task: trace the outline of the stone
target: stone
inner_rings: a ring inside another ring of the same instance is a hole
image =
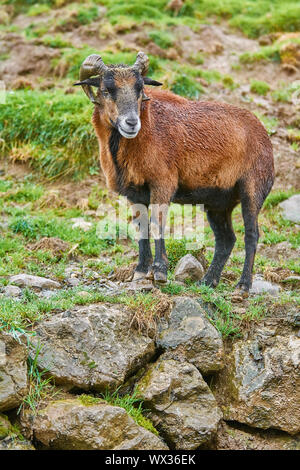
[[[44,289],[58,288],[60,287],[60,283],[56,281],[46,278],[38,276],[31,275],[25,274],[19,274],[10,277],[10,282],[15,284],[21,287],[30,287]]]
[[[78,286],[80,284],[80,280],[79,279],[75,277],[70,277],[72,278],[68,278],[66,282],[71,286],[74,287]]]
[[[211,450],[300,450],[300,435],[291,436],[287,434],[274,430],[270,430],[264,431],[240,425],[238,428],[236,424],[222,422],[215,437],[205,448]]]
[[[20,405],[27,392],[27,349],[10,335],[0,330],[0,411],[10,410]]]
[[[254,279],[250,290],[250,294],[256,295],[260,294],[267,293],[273,296],[275,296],[279,294],[280,290],[280,286],[264,280],[260,279]]]
[[[4,291],[4,295],[11,297],[18,297],[22,292],[22,291],[19,287],[12,285],[8,285],[4,288],[3,293]]]
[[[93,224],[90,222],[85,221],[83,218],[79,217],[77,218],[73,218],[71,219],[73,223],[72,228],[78,228],[86,232],[90,230]]]
[[[190,254],[188,254],[181,258],[178,262],[175,268],[174,272],[174,276],[176,281],[185,281],[186,279],[199,280],[204,276],[204,270],[201,264],[195,257]]]
[[[196,300],[185,297],[179,297],[174,300],[174,305],[168,320],[162,321],[159,325],[159,335],[157,341],[157,345],[167,351],[170,358],[180,357],[193,364],[204,374],[212,373],[219,370],[223,367],[223,342],[220,334],[207,318],[205,312]]]
[[[247,340],[240,340],[236,342],[226,356],[226,364],[224,368],[218,375],[213,385],[216,398],[224,413],[224,420],[237,421],[254,427],[263,429],[274,428],[293,434],[300,433],[300,376],[299,372],[300,362],[300,339],[297,335],[293,325],[286,331],[283,327],[284,323],[288,324],[288,318],[285,322],[281,319],[276,322],[274,318],[270,323],[263,326],[256,327]]]
[[[45,447],[49,449],[62,450],[168,450],[168,448],[160,438],[151,432],[140,426],[130,417],[124,409],[117,406],[112,406],[104,401],[94,404],[84,404],[77,398],[72,399],[60,400],[51,403],[35,415],[31,410],[26,410],[21,420],[25,435],[31,436]]]
[[[143,398],[145,407],[150,410],[149,416],[162,436],[171,448],[187,450],[192,450],[211,440],[217,430],[222,414],[210,389],[195,366],[186,362],[181,362],[161,356],[157,362],[151,365],[145,376],[138,383],[137,387],[139,395]]]
[[[26,440],[21,440],[16,437],[16,436],[12,435],[0,441],[0,450],[22,450],[20,451],[27,450],[35,450],[35,449],[31,442]]]
[[[84,307],[77,307],[72,310],[55,316],[38,324],[35,330],[36,334],[31,341],[33,345],[41,344],[41,350],[38,357],[37,364],[42,369],[47,369],[57,384],[67,385],[71,389],[75,389],[103,391],[107,388],[114,389],[123,383],[126,379],[149,361],[155,353],[155,347],[154,340],[129,327],[131,317],[127,310],[122,306],[99,304],[92,304]]]
[[[297,194],[284,201],[279,204],[280,208],[283,209],[283,217],[286,219],[295,223],[300,223],[300,194]]]

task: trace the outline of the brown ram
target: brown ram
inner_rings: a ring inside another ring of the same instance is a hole
[[[101,165],[109,188],[127,197],[131,202],[156,207],[175,202],[182,204],[203,204],[216,241],[214,258],[203,280],[206,285],[214,286],[218,284],[223,268],[233,248],[236,238],[233,230],[231,217],[233,208],[240,202],[245,228],[245,248],[246,254],[243,272],[238,287],[246,293],[251,286],[253,265],[259,235],[257,218],[263,203],[272,187],[274,179],[274,169],[272,145],[265,129],[257,118],[245,109],[223,103],[199,101],[191,101],[164,90],[145,89],[144,85],[161,85],[146,76],[149,61],[146,55],[140,51],[134,66],[116,65],[106,66],[99,55],[90,55],[81,66],[80,83],[95,107],[92,121],[99,141]],[[166,281],[168,264],[164,241],[164,217],[153,209],[152,218],[159,227],[155,237],[155,257],[153,262],[148,234],[139,240],[139,260],[134,278],[145,277],[151,269],[156,281]],[[92,85],[97,88],[96,97],[91,89]]]

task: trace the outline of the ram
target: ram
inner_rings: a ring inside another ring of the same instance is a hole
[[[151,272],[157,282],[166,282],[168,263],[164,240],[165,216],[161,207],[167,207],[172,202],[183,204],[203,204],[211,227],[215,236],[215,250],[213,260],[202,281],[209,286],[216,286],[236,240],[232,225],[232,211],[237,204],[241,203],[245,230],[245,260],[242,275],[237,287],[246,294],[251,286],[254,259],[259,236],[258,225],[258,215],[264,201],[272,187],[274,179],[274,167],[272,145],[265,129],[257,118],[250,111],[228,104],[215,102],[191,101],[165,90],[144,88],[146,84],[157,86],[162,84],[147,77],[149,59],[143,52],[139,52],[134,66],[116,65],[106,66],[99,55],[90,55],[83,63],[80,70],[80,85],[95,106],[92,122],[99,141],[101,165],[109,188],[128,198],[132,202],[152,207],[151,220],[154,224],[155,254],[153,263],[148,228],[139,241],[139,259],[135,274],[135,279],[147,277]],[[91,87],[97,87],[96,96]]]

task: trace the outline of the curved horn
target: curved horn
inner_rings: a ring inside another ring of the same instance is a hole
[[[85,59],[81,66],[80,71],[79,77],[81,82],[93,76],[98,75],[102,75],[109,69],[104,63],[102,59],[99,55],[93,54]],[[92,102],[98,104],[95,96],[90,85],[82,85],[83,90],[91,101]]]
[[[145,76],[147,74],[149,66],[149,59],[147,55],[143,52],[139,51],[141,52],[138,52],[136,61],[133,67],[138,70],[141,74],[143,76]]]

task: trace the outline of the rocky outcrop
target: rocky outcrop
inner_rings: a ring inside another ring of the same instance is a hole
[[[176,298],[168,321],[162,322],[159,329],[159,336],[157,342],[158,346],[168,352],[169,358],[181,358],[194,365],[199,369],[201,373],[208,374],[220,370],[223,366],[223,345],[221,336],[207,318],[205,313],[197,301],[186,297]]]
[[[188,279],[196,280],[200,280],[204,274],[204,270],[201,264],[195,257],[190,254],[187,254],[179,260],[175,268],[174,272],[174,276],[176,281],[184,281]]]
[[[189,450],[194,449],[211,440],[217,429],[222,414],[210,389],[195,366],[186,362],[181,362],[170,359],[166,359],[162,356],[155,364],[151,365],[145,376],[138,382],[138,392],[145,402],[145,407],[150,410],[150,417],[154,424],[171,448]]]
[[[223,421],[218,430],[218,432],[213,440],[209,445],[205,447],[211,450],[300,450],[300,435],[293,436],[274,430],[263,431],[245,426],[237,427]]]
[[[36,450],[30,441],[18,439],[16,436],[12,436],[4,439],[0,441],[0,451],[3,450],[21,450],[19,451],[28,450]]]
[[[126,379],[149,361],[155,353],[155,345],[153,340],[132,329],[129,330],[130,316],[124,308],[109,304],[92,304],[84,307],[80,307],[56,316],[39,324],[36,329],[36,336],[31,340],[34,345],[41,344],[41,350],[38,357],[38,366],[42,369],[47,369],[57,384],[68,385],[70,389],[75,389],[103,391],[107,388],[111,389],[116,388],[123,383]]]
[[[88,405],[83,404],[80,400],[76,399],[61,400],[50,403],[47,407],[35,414],[27,410],[22,417],[22,425],[26,436],[31,437],[38,441],[46,448],[62,450],[167,450],[168,448],[159,437],[137,424],[122,407],[112,406],[103,401],[96,404]]]
[[[12,337],[10,335],[0,331],[0,411],[4,411],[12,409],[19,406],[27,392],[27,357],[26,348]]]
[[[273,428],[285,431],[291,434],[300,433],[300,409],[299,405],[300,399],[300,339],[293,330],[283,331],[284,320],[275,322],[271,320],[264,326],[257,327],[250,336],[248,340],[241,340],[236,342],[228,353],[225,367],[220,373],[214,384],[214,391],[223,411],[225,419],[247,424],[251,426],[264,429]]]

